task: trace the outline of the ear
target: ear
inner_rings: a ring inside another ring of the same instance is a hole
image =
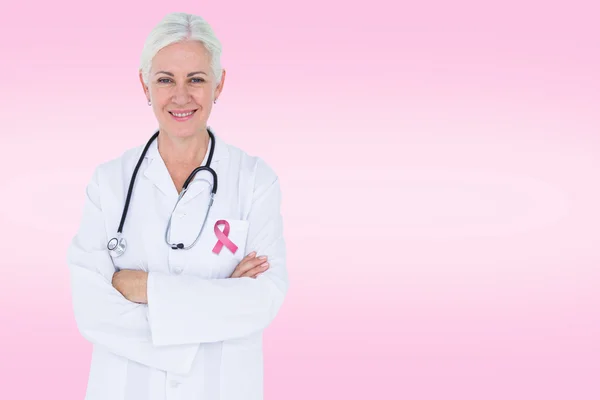
[[[148,101],[150,97],[148,88],[144,82],[142,72],[143,71],[139,70],[139,79],[143,89],[145,95]]]
[[[226,75],[226,70],[224,69],[223,68],[221,80],[217,86],[215,90],[215,96],[214,94],[215,99],[219,97],[223,89],[224,84]]]

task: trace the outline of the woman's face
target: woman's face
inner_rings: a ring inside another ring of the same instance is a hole
[[[210,56],[203,44],[197,41],[185,41],[166,46],[157,53],[153,60],[147,88],[144,83],[140,71],[140,80],[147,98],[151,100],[153,109],[161,130],[173,137],[189,137],[204,131],[212,108],[213,102],[219,95],[222,89],[225,77],[224,70],[219,85],[215,88],[215,80],[210,65]]]

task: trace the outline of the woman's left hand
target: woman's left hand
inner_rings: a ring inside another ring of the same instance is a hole
[[[148,272],[137,270],[121,270],[113,273],[112,283],[113,287],[121,293],[124,297],[133,302],[144,304],[147,304],[147,286]]]

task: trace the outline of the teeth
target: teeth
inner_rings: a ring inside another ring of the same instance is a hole
[[[172,113],[174,116],[179,117],[184,117],[189,116],[193,114],[193,110],[192,112],[181,114],[176,113]]]

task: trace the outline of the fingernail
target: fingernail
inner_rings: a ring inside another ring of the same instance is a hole
[[[267,259],[267,257],[265,256],[261,256],[259,257],[258,258],[258,259],[263,260]]]
[[[248,255],[252,256],[256,255],[256,252],[254,251],[252,252]]]
[[[263,269],[265,269],[269,267],[269,263],[264,263],[262,266]]]

